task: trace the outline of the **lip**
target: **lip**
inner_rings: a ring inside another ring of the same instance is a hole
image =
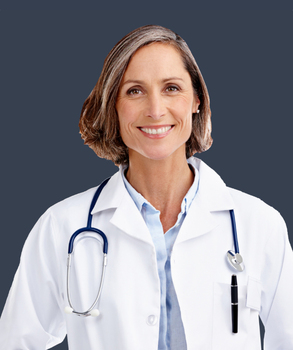
[[[149,125],[138,127],[138,128],[142,134],[146,137],[150,138],[151,139],[160,139],[166,137],[173,129],[174,125],[170,125],[170,124],[168,125]],[[159,134],[150,134],[143,131],[142,129],[153,129],[157,130],[164,127],[171,127],[170,129],[163,133]]]
[[[164,127],[168,127],[172,126],[170,127],[174,126],[170,124],[165,124],[163,125],[147,125],[139,126],[139,128],[145,128],[154,129],[158,129]]]

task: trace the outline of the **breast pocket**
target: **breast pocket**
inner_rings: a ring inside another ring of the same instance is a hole
[[[212,349],[220,349],[223,347],[228,350],[237,348],[239,350],[254,350],[261,349],[259,330],[259,319],[258,317],[261,305],[261,285],[259,281],[251,277],[248,277],[247,285],[238,285],[238,333],[232,333],[231,306],[231,285],[220,283],[214,283],[213,321],[213,334]]]

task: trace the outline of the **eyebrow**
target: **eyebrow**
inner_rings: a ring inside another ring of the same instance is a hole
[[[121,87],[125,85],[130,83],[141,84],[141,85],[144,84],[144,81],[140,80],[134,80],[130,79],[126,81],[121,84]],[[164,83],[171,80],[178,80],[182,81],[184,80],[178,77],[170,77],[168,78],[162,79],[161,82]]]

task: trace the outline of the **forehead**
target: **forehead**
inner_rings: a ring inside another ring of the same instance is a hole
[[[124,75],[123,80],[130,78],[132,78],[132,75],[141,75],[172,76],[178,74],[185,75],[190,76],[189,75],[184,66],[182,58],[180,54],[176,48],[172,45],[167,43],[153,43],[137,50],[131,59],[126,70]]]

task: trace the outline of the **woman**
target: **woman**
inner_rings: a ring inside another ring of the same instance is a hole
[[[91,312],[95,317],[78,317],[67,312],[88,310],[96,297],[102,273],[103,242],[99,234],[83,232],[75,239],[69,284],[71,297],[67,296],[66,267],[68,242],[75,231],[85,226],[95,188],[67,199],[51,207],[39,220],[28,237],[22,255],[20,264],[1,319],[0,349],[46,349],[60,343],[67,333],[69,349],[128,349],[164,350],[205,349],[260,349],[259,326],[258,315],[266,327],[265,341],[266,349],[293,349],[293,293],[292,276],[293,258],[284,222],[278,213],[258,199],[227,187],[218,175],[200,160],[190,156],[208,149],[211,145],[209,97],[203,78],[187,45],[180,37],[168,29],[157,26],[144,26],[130,33],[117,43],[107,57],[98,83],[83,106],[80,122],[81,134],[86,143],[101,157],[111,160],[121,168],[103,188],[97,201],[90,210],[92,217],[92,227],[98,228],[106,234],[109,243],[107,269],[97,311]],[[245,263],[244,271],[238,255],[232,253],[232,260],[238,271],[226,261],[226,251],[234,249],[230,211],[235,212],[240,247]],[[238,332],[233,334],[231,315],[231,274],[236,274],[238,281]]]

